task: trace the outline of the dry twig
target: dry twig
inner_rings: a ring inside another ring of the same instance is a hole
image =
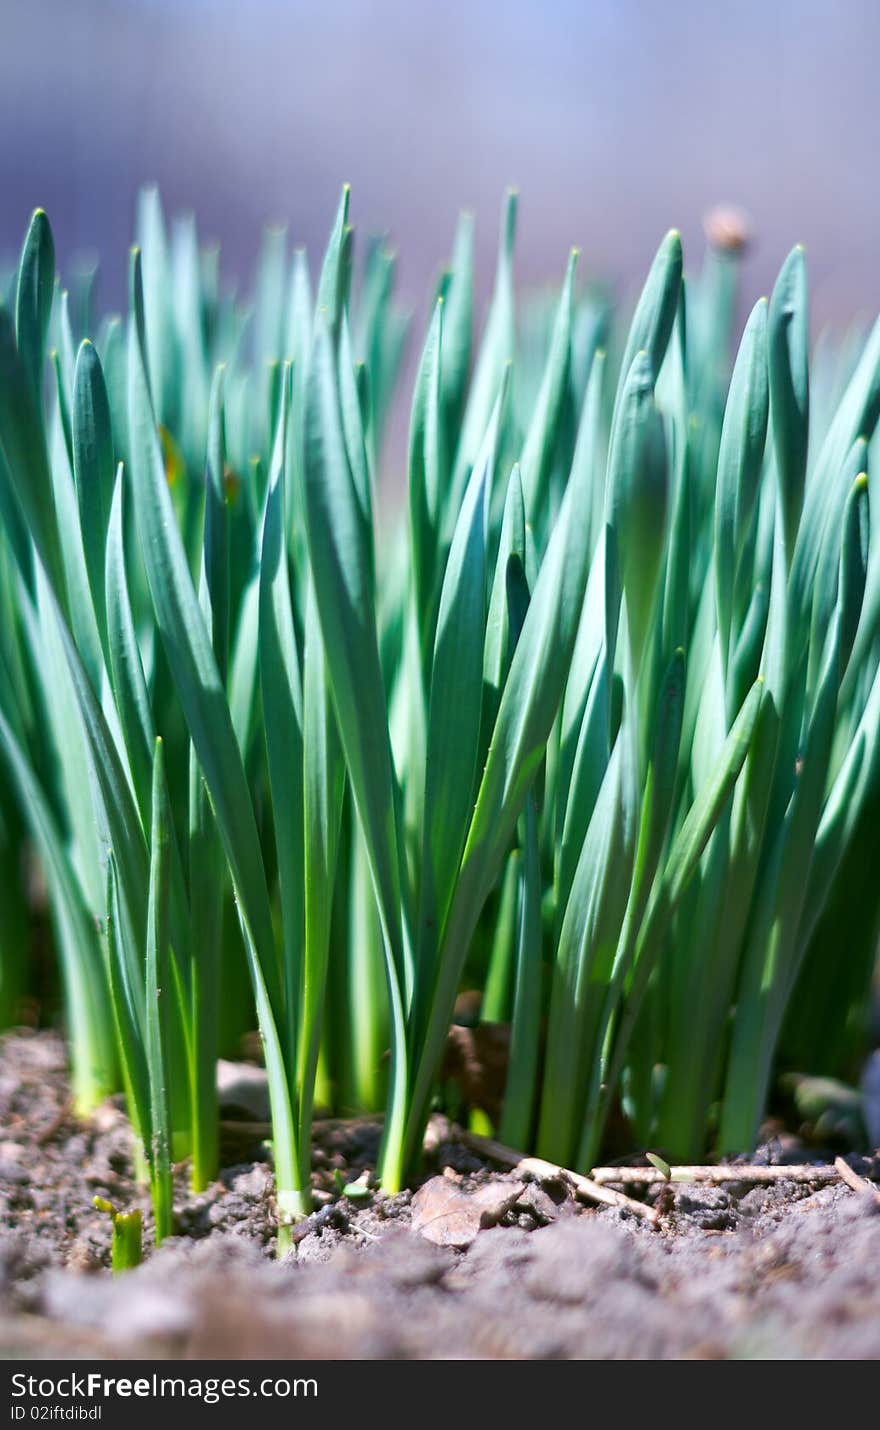
[[[656,1220],[654,1208],[598,1183],[592,1179],[539,1158],[525,1157],[519,1152],[496,1141],[460,1131],[459,1138],[468,1146],[486,1158],[514,1168],[518,1172],[531,1175],[548,1181],[560,1176],[571,1183],[579,1199],[620,1208],[648,1220]]]
[[[866,1194],[880,1204],[880,1192],[870,1181],[856,1173],[842,1157],[838,1156],[834,1163],[834,1168],[839,1176],[852,1190],[861,1195]]]
[[[807,1164],[789,1165],[722,1164],[697,1166],[683,1165],[671,1167],[671,1181],[681,1183],[723,1184],[729,1182],[748,1182],[756,1185],[788,1181],[818,1185],[837,1181],[839,1175],[832,1166]],[[609,1166],[594,1168],[591,1173],[592,1179],[601,1186],[611,1184],[641,1186],[664,1183],[667,1179],[660,1170],[652,1166]]]

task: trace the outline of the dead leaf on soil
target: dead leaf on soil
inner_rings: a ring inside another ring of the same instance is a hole
[[[525,1189],[523,1183],[497,1180],[483,1184],[471,1191],[466,1191],[446,1177],[437,1176],[422,1186],[412,1199],[413,1228],[428,1240],[438,1245],[464,1249],[472,1243],[481,1229],[496,1225],[521,1197]]]

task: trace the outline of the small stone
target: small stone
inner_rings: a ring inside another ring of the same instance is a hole
[[[505,1214],[515,1206],[525,1191],[525,1185],[521,1182],[494,1179],[478,1187],[470,1194],[481,1210],[481,1225],[485,1227],[497,1224]]]
[[[517,1207],[526,1211],[534,1217],[540,1224],[545,1225],[557,1219],[559,1207],[550,1195],[540,1186],[533,1182],[525,1185],[517,1203]]]
[[[325,1230],[329,1231],[348,1232],[351,1223],[348,1212],[343,1203],[333,1200],[294,1224],[291,1233],[292,1244],[297,1245],[314,1235],[319,1238]]]

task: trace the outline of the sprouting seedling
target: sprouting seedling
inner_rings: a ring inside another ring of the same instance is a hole
[[[663,1180],[654,1211],[654,1221],[656,1225],[672,1211],[674,1203],[674,1193],[672,1181],[672,1171],[669,1163],[658,1154],[646,1151],[646,1157],[648,1161],[661,1175]]]
[[[354,1201],[366,1200],[371,1195],[371,1173],[369,1169],[365,1169],[355,1180],[345,1183],[341,1188],[341,1193],[347,1198]]]
[[[101,1213],[105,1213],[110,1217],[112,1229],[111,1258],[111,1266],[114,1274],[133,1269],[142,1262],[142,1214],[140,1209],[135,1209],[129,1212],[118,1211],[109,1200],[96,1195],[93,1200],[94,1207]]]
[[[672,1178],[671,1166],[659,1155],[651,1152],[646,1152],[646,1157],[648,1161],[654,1168],[660,1172],[664,1180],[667,1184],[671,1182]]]
[[[334,1188],[339,1197],[345,1197],[354,1201],[363,1200],[371,1194],[371,1185],[372,1175],[369,1169],[365,1169],[355,1180],[348,1181],[341,1169],[335,1168],[333,1174]]]

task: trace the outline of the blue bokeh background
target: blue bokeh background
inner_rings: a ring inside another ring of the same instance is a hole
[[[632,282],[644,268],[663,230],[677,223],[693,263],[700,250],[702,212],[720,199],[745,205],[757,232],[746,273],[750,292],[765,290],[791,242],[808,245],[817,322],[880,307],[878,169],[880,6],[875,0],[665,0],[443,0],[53,0],[1,0],[0,33],[0,254],[16,251],[31,207],[42,203],[50,212],[62,261],[84,248],[101,248],[108,301],[121,301],[136,187],[145,178],[159,181],[168,207],[194,206],[206,235],[222,240],[226,270],[248,276],[262,220],[286,221],[296,242],[322,244],[343,178],[353,183],[353,217],[360,228],[390,230],[401,251],[401,290],[418,304],[448,247],[458,206],[477,210],[479,278],[485,289],[491,269],[500,196],[510,181],[522,189],[518,271],[527,282],[560,275],[570,243],[581,244],[587,269]]]

